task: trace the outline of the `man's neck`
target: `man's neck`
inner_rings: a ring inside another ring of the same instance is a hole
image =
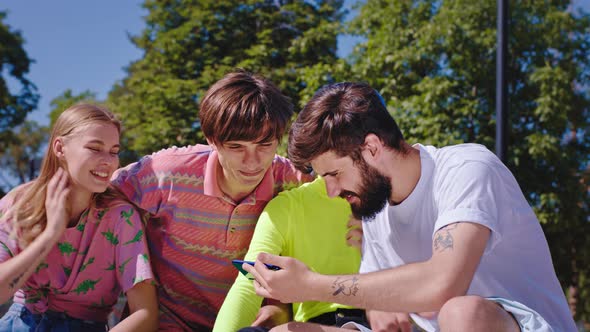
[[[225,177],[224,172],[223,174],[223,170],[220,165],[217,174],[217,178],[216,180],[218,184],[219,188],[223,194],[232,200],[233,202],[238,203],[250,195],[257,187],[251,188],[243,188],[236,184],[230,184]]]
[[[412,193],[419,181],[421,174],[421,165],[420,152],[419,148],[411,146],[404,142],[406,146],[406,153],[396,152],[398,151],[392,153],[390,165],[394,166],[388,168],[389,172],[386,174],[391,178],[392,194],[390,198],[390,204],[395,205],[399,204],[402,202]]]

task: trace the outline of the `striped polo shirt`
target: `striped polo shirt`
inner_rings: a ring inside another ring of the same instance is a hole
[[[129,199],[151,214],[152,218],[146,228],[147,237],[154,273],[159,284],[160,330],[180,330],[203,331],[211,329],[225,297],[237,275],[237,271],[231,264],[232,259],[242,259],[247,251],[258,218],[266,204],[280,191],[294,187],[312,178],[297,171],[287,159],[277,156],[254,192],[240,202],[235,202],[223,194],[217,183],[218,157],[217,152],[207,145],[195,145],[181,148],[174,147],[157,152],[119,170],[113,175],[113,183],[123,191]]]

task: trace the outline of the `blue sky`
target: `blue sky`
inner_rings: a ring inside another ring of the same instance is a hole
[[[24,48],[34,61],[27,76],[37,87],[41,97],[38,107],[29,117],[43,124],[48,124],[49,102],[70,87],[76,94],[88,89],[97,93],[99,99],[105,98],[113,83],[125,77],[124,67],[134,60],[141,58],[142,54],[128,39],[128,33],[137,34],[143,29],[142,15],[146,14],[140,6],[141,0],[103,0],[97,1],[69,0],[36,1],[32,0],[4,0],[0,10],[8,10],[6,21],[14,30],[20,30],[25,40]]]
[[[6,22],[15,30],[20,30],[25,40],[24,48],[34,61],[27,76],[37,87],[41,97],[37,110],[30,114],[29,118],[44,124],[48,123],[49,104],[51,100],[61,94],[67,89],[72,89],[75,94],[88,90],[97,93],[98,99],[104,99],[115,82],[125,77],[124,67],[134,60],[141,58],[142,54],[128,39],[128,34],[137,35],[142,29],[144,25],[142,18],[146,13],[141,7],[142,0],[52,0],[48,1],[32,0],[3,0],[0,6],[0,11],[8,11]],[[354,42],[352,38],[339,39],[339,55],[349,54]],[[590,11],[590,0],[575,0],[576,5]],[[346,0],[347,5],[355,0]]]
[[[47,125],[49,120],[50,101],[61,94],[67,89],[71,89],[76,94],[86,90],[97,93],[98,99],[104,99],[115,82],[125,77],[124,67],[133,61],[142,57],[142,52],[130,42],[128,35],[138,35],[144,27],[143,17],[147,13],[141,6],[142,0],[102,0],[98,1],[78,0],[53,0],[49,1],[29,0],[4,0],[0,7],[0,11],[9,11],[6,20],[13,30],[19,30],[25,40],[24,47],[29,57],[34,60],[27,77],[36,85],[41,96],[37,110],[30,114],[28,118]],[[351,38],[340,41],[340,53],[347,54],[352,47]]]

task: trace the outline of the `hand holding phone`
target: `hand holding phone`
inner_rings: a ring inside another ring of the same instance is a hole
[[[247,271],[242,268],[242,265],[245,263],[254,266],[255,262],[251,261],[237,260],[232,260],[232,264],[245,276],[250,280],[254,280],[254,277]],[[282,269],[280,267],[273,265],[269,264],[265,264],[265,266],[269,269],[274,271]]]

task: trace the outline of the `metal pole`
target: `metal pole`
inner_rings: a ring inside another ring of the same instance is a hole
[[[508,125],[508,83],[506,70],[506,66],[508,43],[508,0],[497,0],[497,44],[496,79],[496,155],[504,162],[506,162],[508,144],[507,139],[508,135],[507,131]]]

